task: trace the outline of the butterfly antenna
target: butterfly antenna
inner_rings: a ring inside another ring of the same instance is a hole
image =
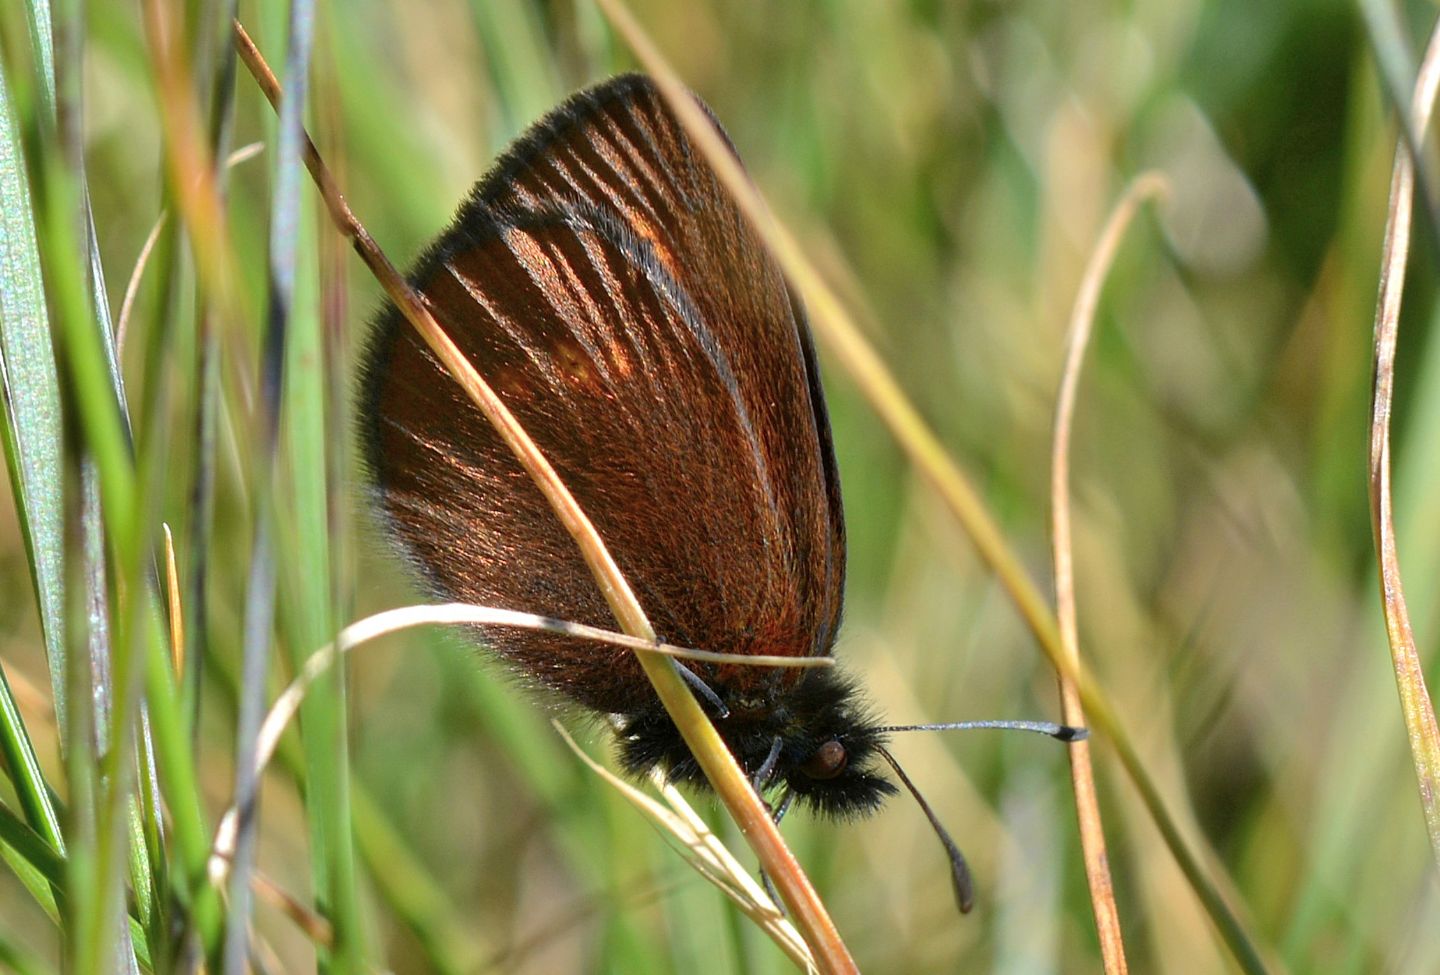
[[[1013,720],[984,720],[976,721],[881,727],[875,730],[881,733],[896,733],[901,732],[994,729],[1026,731],[1045,735],[1063,742],[1086,740],[1090,736],[1087,728],[1037,721]]]
[[[879,752],[891,767],[923,811],[940,841],[945,848],[951,864],[953,887],[958,907],[962,914],[969,913],[973,906],[974,894],[972,878],[964,856],[948,832],[939,821],[933,810],[889,751],[882,746],[877,746]]]

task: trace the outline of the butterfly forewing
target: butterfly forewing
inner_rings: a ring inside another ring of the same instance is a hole
[[[543,120],[502,158],[419,266],[413,279],[447,331],[530,433],[595,524],[663,640],[712,650],[793,655],[828,654],[838,620],[844,564],[843,527],[828,428],[806,325],[778,270],[648,80],[631,75],[580,93]],[[369,347],[363,376],[367,451],[389,526],[438,595],[604,626],[614,622],[571,540],[508,449],[392,308],[386,310]],[[643,705],[650,693],[629,653],[553,636],[495,631],[486,642],[529,675],[597,709],[625,712]],[[793,676],[734,667],[701,671],[707,679],[734,688]]]

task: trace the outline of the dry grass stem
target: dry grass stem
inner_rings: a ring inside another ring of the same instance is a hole
[[[150,257],[168,218],[168,211],[162,209],[155,221],[139,253],[127,283],[117,321],[115,339],[117,355],[123,353],[134,303]]]
[[[308,691],[340,658],[358,647],[382,637],[407,629],[427,625],[505,626],[548,632],[624,647],[638,653],[729,664],[813,668],[833,665],[833,661],[800,663],[793,658],[729,654],[689,649],[642,640],[620,633],[516,611],[458,603],[404,607],[381,612],[352,623],[341,631],[334,642],[315,651],[306,661],[301,670],[271,706],[257,735],[255,773],[257,780],[267,768],[282,735],[296,717]],[[218,825],[209,863],[211,882],[222,883],[227,875],[238,824],[238,807],[229,807]]]
[[[252,874],[251,886],[258,898],[269,904],[289,919],[318,947],[328,948],[333,946],[333,928],[329,921],[309,908],[296,897],[260,871],[255,869]]]
[[[1394,522],[1390,456],[1390,423],[1392,414],[1398,329],[1409,250],[1417,163],[1401,139],[1393,167],[1374,332],[1374,379],[1370,428],[1369,473],[1370,498],[1384,614],[1393,667],[1433,856],[1440,867],[1440,733],[1411,626],[1400,572]],[[1411,120],[1415,132],[1422,133],[1428,128],[1440,82],[1440,24],[1436,24],[1417,78]]]
[[[161,209],[138,255],[127,283],[116,324],[116,336],[115,340],[117,355],[123,352],[134,305],[143,276],[161,233],[169,217],[169,210]],[[227,158],[225,167],[230,168],[257,156],[263,149],[263,142],[254,142],[235,150]]]
[[[1074,410],[1079,379],[1102,288],[1128,226],[1144,202],[1165,193],[1168,185],[1160,174],[1146,173],[1135,179],[1111,213],[1085,271],[1068,326],[1067,349],[1055,414],[1051,475],[1052,544],[1056,592],[1056,613],[1062,646],[1067,659],[1077,668],[1080,660],[1073,572],[1069,478],[1069,459]],[[1083,857],[1105,972],[1117,975],[1128,971],[1121,925],[1115,901],[1101,816],[1096,793],[1089,740],[1073,742],[1068,751]],[[1062,672],[1058,675],[1063,723],[1079,727],[1085,726],[1085,711],[1075,682]]]

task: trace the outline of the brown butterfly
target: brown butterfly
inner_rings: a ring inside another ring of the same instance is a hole
[[[419,263],[411,278],[442,325],[536,441],[597,528],[664,642],[740,654],[829,656],[841,617],[845,540],[840,489],[816,357],[803,309],[775,263],[648,78],[627,74],[577,93],[510,146]],[[614,622],[574,543],[503,442],[393,307],[384,309],[364,357],[360,414],[365,455],[387,529],[436,595],[599,626]],[[834,671],[691,664],[682,667],[736,758],[761,788],[780,787],[780,813],[795,799],[832,818],[866,814],[897,790],[876,769],[889,728],[878,726],[851,681]],[[630,652],[553,634],[511,631],[487,633],[485,643],[517,672],[593,710],[619,715],[621,762],[636,774],[658,766],[672,779],[703,786],[705,778]]]

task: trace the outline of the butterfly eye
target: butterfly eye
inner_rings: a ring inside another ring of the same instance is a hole
[[[834,778],[844,770],[848,762],[848,754],[844,746],[837,740],[832,739],[821,746],[800,769],[809,778],[821,780]]]

